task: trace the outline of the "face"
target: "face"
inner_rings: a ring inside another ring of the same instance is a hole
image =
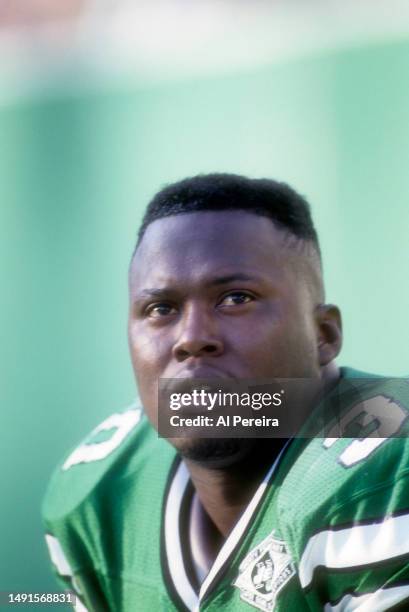
[[[130,270],[129,342],[133,366],[142,402],[149,418],[154,422],[158,398],[158,382],[160,378],[211,378],[215,377],[241,379],[306,377],[319,379],[324,364],[320,347],[322,343],[322,330],[317,316],[318,298],[312,289],[314,272],[305,267],[305,256],[289,244],[287,233],[279,229],[267,218],[244,212],[224,211],[189,213],[158,220],[149,225],[134,257]],[[194,445],[196,441],[173,442],[183,452],[187,452],[183,445]]]

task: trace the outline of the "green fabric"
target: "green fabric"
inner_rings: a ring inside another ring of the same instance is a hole
[[[310,610],[323,610],[326,604],[334,605],[349,593],[355,597],[404,584],[409,580],[409,531],[397,537],[393,526],[388,531],[386,520],[401,526],[395,519],[409,520],[409,444],[406,436],[382,439],[372,450],[364,438],[341,438],[326,442],[325,437],[293,440],[284,454],[249,525],[214,586],[200,603],[200,611],[249,611],[255,608],[280,612]],[[110,610],[123,612],[185,609],[171,593],[161,567],[161,534],[164,496],[176,453],[167,442],[159,438],[144,415],[119,445],[104,458],[76,464],[65,470],[58,468],[53,477],[44,504],[44,517],[47,533],[57,538],[72,571],[76,587],[87,610]],[[376,400],[386,406],[385,419],[395,408],[404,414],[399,434],[407,430],[406,414],[409,403],[409,382],[370,377],[350,370],[343,370],[345,387],[338,386],[333,393],[339,401],[341,418],[359,400],[369,413]],[[370,542],[358,535],[355,528],[373,526]],[[331,566],[332,550],[336,559],[346,559],[341,568]],[[84,442],[90,446],[102,434],[98,432]],[[316,409],[313,418],[318,421],[322,406]],[[279,577],[277,568],[282,563],[283,575]],[[360,555],[364,555],[364,562],[357,566]],[[334,533],[338,539],[336,546],[331,539]],[[66,583],[71,585],[71,577],[65,576]]]

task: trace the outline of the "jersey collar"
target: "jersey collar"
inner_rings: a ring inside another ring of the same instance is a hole
[[[207,598],[224,573],[247,531],[247,528],[263,501],[267,487],[276,471],[285,450],[290,442],[286,442],[244,512],[220,550],[198,593],[198,584],[191,553],[191,548],[189,539],[190,509],[194,491],[186,465],[181,459],[177,458],[173,465],[169,476],[167,489],[164,500],[162,527],[162,567],[167,585],[175,601],[180,609],[186,611],[198,610],[201,602]]]

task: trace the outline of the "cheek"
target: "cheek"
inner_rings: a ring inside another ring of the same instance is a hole
[[[157,427],[158,382],[158,372],[160,368],[159,363],[158,344],[154,342],[138,329],[134,325],[133,329],[129,329],[128,334],[128,339],[133,368],[138,389],[140,399],[146,414],[154,427]]]
[[[231,339],[230,346],[232,355],[238,358],[243,367],[247,377],[256,377],[271,376],[273,371],[277,368],[273,367],[282,360],[286,344],[277,327],[268,322],[263,323],[259,322],[255,322],[250,326],[246,326],[241,332]]]
[[[149,334],[141,327],[135,325],[129,329],[128,338],[132,361],[134,371],[140,390],[149,389],[160,377],[166,365],[168,357],[169,351],[166,343],[164,343],[162,338]]]
[[[252,362],[257,365],[258,370],[261,372],[270,371],[272,367],[287,361],[287,351],[288,347],[287,338],[282,337],[274,331],[266,329],[263,334],[254,341],[252,343],[250,354]]]
[[[257,376],[290,377],[294,376],[303,377],[315,374],[316,348],[315,338],[308,326],[301,324],[296,325],[290,320],[280,325],[267,322],[261,326],[256,325],[242,338],[241,351],[251,372],[256,372]]]

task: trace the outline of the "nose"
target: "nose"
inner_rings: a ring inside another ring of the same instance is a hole
[[[200,305],[192,305],[185,313],[180,322],[180,333],[173,347],[173,355],[176,360],[181,362],[191,357],[203,357],[210,356],[215,357],[221,355],[224,349],[223,341],[216,332],[216,327],[212,320],[211,313],[205,312],[205,308]]]

